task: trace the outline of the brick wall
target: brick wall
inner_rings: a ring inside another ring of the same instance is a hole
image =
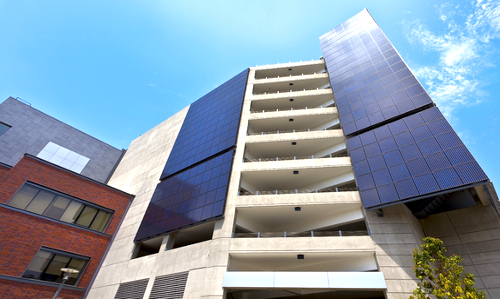
[[[116,229],[122,216],[125,211],[130,200],[130,195],[121,192],[74,174],[45,162],[29,156],[24,156],[4,177],[0,179],[0,203],[7,203],[16,192],[27,180],[43,186],[105,207],[114,210],[114,214],[108,227],[106,233],[112,235]]]
[[[86,256],[91,258],[77,287],[85,288],[89,285],[107,246],[119,223],[130,201],[131,196],[58,168],[50,164],[29,156],[25,156],[4,176],[0,180],[0,203],[5,204],[27,180],[46,187],[105,207],[114,210],[113,216],[105,232],[108,236],[11,209],[7,207],[0,207],[0,260],[0,274],[17,277],[21,276],[41,246]],[[15,283],[9,292],[16,298],[32,298],[15,289],[21,286],[29,291],[45,290],[42,285],[33,285],[29,284],[25,287],[22,283]],[[37,296],[34,298],[52,298],[44,296]],[[4,298],[0,291],[0,298]],[[51,291],[51,287],[46,288]]]
[[[47,299],[51,299],[54,295],[58,288],[54,287],[45,286],[34,284],[29,284],[7,280],[0,280],[0,299],[17,299],[30,298]],[[75,291],[63,289],[59,294],[57,298],[72,299],[79,299],[83,298],[84,292],[82,291]]]
[[[10,171],[10,168],[6,167],[2,165],[0,165],[0,179],[6,174]]]

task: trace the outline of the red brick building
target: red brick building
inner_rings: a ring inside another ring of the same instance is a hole
[[[26,154],[10,171],[7,166],[0,166],[0,243],[0,298],[52,298],[61,282],[60,266],[78,269],[80,273],[70,278],[58,297],[65,298],[82,298],[94,275],[133,197],[131,195],[33,156]]]

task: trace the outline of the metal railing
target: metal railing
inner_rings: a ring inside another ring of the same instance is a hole
[[[260,135],[276,134],[295,133],[304,132],[319,131],[332,130],[336,130],[334,129],[325,128],[321,129],[312,129],[309,128],[305,129],[300,129],[284,130],[280,130],[261,132],[255,132],[251,133],[247,132],[247,136]]]
[[[318,86],[315,90],[314,88],[312,89],[293,90],[270,92],[257,93],[253,93],[251,94],[255,96],[258,95],[277,94],[283,93],[287,93],[298,92],[307,91],[320,90],[320,88]],[[325,87],[327,88],[322,88],[322,90],[325,89],[330,89],[331,91],[331,87]]]
[[[346,151],[342,151],[342,152],[327,154],[329,155],[319,156],[310,155],[306,156],[288,156],[282,157],[264,158],[250,159],[245,157],[243,158],[243,162],[260,162],[281,161],[297,160],[306,159],[312,159],[327,158],[344,157],[348,157],[348,155]]]
[[[291,74],[287,76],[283,76],[265,77],[255,77],[256,80],[260,80],[280,78],[288,78],[293,77],[306,76],[323,74],[327,74],[326,69],[324,69],[319,72],[307,73],[306,74],[302,73],[301,75],[291,75]]]
[[[280,232],[267,232],[245,233],[233,233],[233,238],[264,238],[287,237],[314,237],[337,236],[341,237],[344,236],[368,236],[370,235],[368,230],[362,230],[348,231],[336,230],[334,231],[315,231],[293,232],[286,232],[288,231]]]
[[[284,111],[292,111],[295,109],[291,108],[284,108],[278,109],[280,108],[273,110],[258,110],[250,111],[251,114],[256,113],[277,112]],[[324,106],[322,105],[309,108],[308,107],[296,109],[294,110],[305,110],[310,109],[325,108],[334,107],[336,106],[335,103],[331,103],[333,104],[326,105]]]
[[[277,190],[258,190],[253,193],[249,191],[245,190],[240,190],[238,193],[239,196],[260,195],[273,195],[292,194],[315,193],[343,192],[358,191],[357,187],[327,187],[329,188],[317,189],[297,189],[281,190],[275,189]]]

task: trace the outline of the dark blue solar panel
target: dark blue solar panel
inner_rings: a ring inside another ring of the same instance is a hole
[[[416,144],[411,144],[407,146],[400,148],[399,149],[405,161],[409,161],[423,156],[422,155]]]
[[[234,150],[231,150],[195,166],[184,170],[164,180],[158,184],[146,212],[134,241],[140,241],[152,237],[212,218],[218,217],[223,215]]]
[[[445,189],[453,188],[462,184],[462,182],[455,170],[452,168],[447,168],[449,169],[445,169],[438,171],[434,172],[433,174],[440,188],[444,190]]]
[[[448,158],[454,167],[461,164],[475,161],[471,154],[470,153],[464,145],[461,145],[461,146],[446,150],[445,153]]]
[[[400,164],[404,162],[404,160],[399,150],[397,149],[390,151],[384,153],[383,155],[386,163],[388,167],[394,166]]]
[[[402,148],[409,145],[414,143],[414,141],[412,135],[407,131],[405,132],[403,132],[394,136],[394,138],[398,147],[401,148]]]
[[[375,207],[381,204],[380,198],[375,188],[371,189],[362,191],[360,189],[360,195],[364,206],[367,207]]]
[[[366,160],[362,160],[362,161],[354,163],[353,164],[353,168],[356,174],[361,175],[363,175],[371,172],[368,162]]]
[[[461,141],[455,133],[456,132],[453,131],[440,135],[440,138],[437,140],[441,148],[444,150],[457,147],[461,145],[462,143]]]
[[[397,181],[411,178],[411,176],[408,170],[408,168],[405,163],[401,164],[390,167],[389,168],[390,173],[393,180],[393,182],[397,182]]]
[[[397,52],[367,11],[365,10],[340,25],[339,29],[333,29],[320,38],[321,46],[330,77],[331,85],[339,107],[339,115],[344,133],[350,135],[399,115],[432,103],[431,99],[415,78]],[[351,104],[350,109],[340,109],[341,106],[347,104]],[[359,106],[360,94],[361,102],[365,105],[364,110]],[[374,98],[378,105],[371,105]],[[347,31],[345,28],[347,24],[351,27]],[[369,96],[368,100],[362,99]]]
[[[406,180],[402,180],[395,182],[395,186],[398,194],[401,199],[405,199],[418,196],[419,194],[414,182],[412,179],[404,179]]]
[[[424,125],[419,127],[411,129],[410,128],[410,132],[413,137],[414,140],[418,142],[428,138],[430,135],[431,137],[431,133],[430,131],[426,125]]]
[[[421,153],[425,156],[435,153],[436,153],[442,150],[437,142],[435,138],[431,138],[418,142],[417,143],[418,148],[419,148]]]
[[[397,143],[396,145],[395,139],[391,136],[389,137],[378,141],[380,147],[382,151],[383,152],[387,152],[398,148]]]
[[[443,169],[449,168],[453,167],[452,166],[445,154],[443,152],[439,152],[426,156],[425,159],[432,173]]]
[[[422,195],[438,191],[439,187],[437,183],[432,174],[427,174],[422,176],[414,177],[413,179],[418,190],[420,194],[421,195]]]
[[[381,170],[373,172],[373,178],[376,186],[381,186],[392,183],[393,182],[389,172],[388,169],[381,169]]]
[[[353,150],[361,147],[362,145],[361,140],[359,136],[355,136],[347,140],[346,143],[347,147],[352,151]]]
[[[363,148],[360,148],[352,150],[349,153],[350,156],[352,161],[355,162],[357,162],[366,159],[366,156]]]
[[[412,177],[416,177],[422,175],[430,173],[430,170],[426,162],[422,157],[418,159],[406,162],[406,164],[410,173]]]
[[[360,191],[361,191],[373,188],[375,187],[375,185],[372,174],[370,173],[368,174],[362,175],[357,177],[358,186]]]
[[[396,190],[394,185],[392,183],[382,186],[378,186],[377,189],[379,195],[381,200],[381,203],[385,204],[386,203],[390,203],[399,200],[399,197]]]
[[[360,135],[360,138],[363,145],[367,145],[373,143],[377,141],[377,139],[373,131],[369,131],[369,132],[364,133]]]
[[[374,171],[375,171],[388,168],[382,155],[378,155],[367,159],[371,170]]]
[[[471,162],[463,164],[455,167],[455,169],[463,182],[466,184],[481,181],[488,180],[488,178],[479,165],[476,161]]]
[[[346,142],[353,165],[355,174],[365,208],[371,208],[378,205],[398,202],[402,200],[411,200],[411,198],[483,181],[488,179],[468,150],[437,108],[433,107],[353,137],[347,138]],[[365,201],[363,194],[369,199]]]
[[[163,179],[179,171],[221,152],[235,145],[248,73],[248,68],[198,100],[191,105],[171,152],[160,179]]]
[[[378,143],[373,143],[364,147],[365,149],[365,153],[368,158],[381,154],[381,151],[379,146]]]

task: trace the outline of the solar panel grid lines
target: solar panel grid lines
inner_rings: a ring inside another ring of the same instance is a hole
[[[175,142],[160,179],[135,238],[135,242],[148,239],[184,227],[222,216],[224,211],[229,179],[233,158],[249,68],[242,72],[198,100],[191,105]]]
[[[435,192],[441,191],[487,180],[487,177],[465,146],[436,106],[353,137],[347,139],[346,143],[348,147],[361,196],[365,208],[371,208],[386,204],[393,203]]]
[[[429,105],[432,101],[425,92],[392,45],[371,17],[367,11],[363,11],[352,19],[348,20],[321,37],[321,43],[324,57],[330,77],[333,90],[336,97],[343,129],[346,135],[352,135],[372,126],[424,106]]]
[[[185,119],[161,177],[163,179],[181,170],[218,153],[235,145],[237,132],[241,111],[248,72],[248,68],[192,104]]]
[[[184,170],[160,182],[157,186],[135,239],[137,241],[143,240],[159,234],[167,232],[208,219],[218,217],[223,215],[234,150],[230,150],[222,154],[193,167]]]

